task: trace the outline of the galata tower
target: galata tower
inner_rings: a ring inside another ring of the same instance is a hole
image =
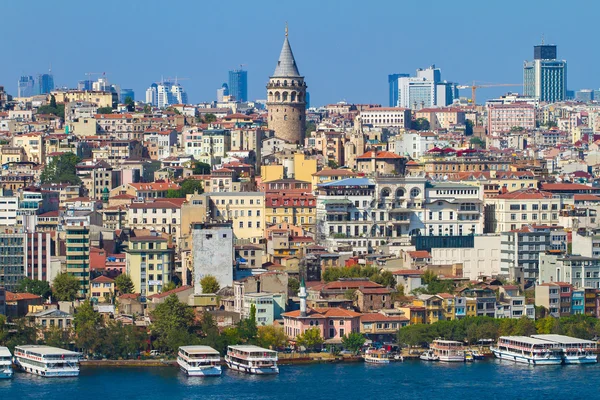
[[[288,40],[288,30],[286,24],[284,43],[274,73],[270,78],[267,88],[268,128],[274,131],[276,137],[283,139],[291,143],[303,143],[305,131],[306,115],[306,84],[303,77],[300,74]]]

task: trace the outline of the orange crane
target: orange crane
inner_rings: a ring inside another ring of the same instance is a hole
[[[523,84],[522,83],[514,84],[477,84],[476,85],[475,80],[472,85],[460,85],[456,87],[459,89],[471,89],[472,93],[471,100],[472,105],[476,105],[476,90],[480,88],[497,87],[514,87],[521,86],[522,88]]]

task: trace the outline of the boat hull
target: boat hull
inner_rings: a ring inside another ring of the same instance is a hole
[[[463,356],[439,356],[439,361],[444,362],[465,362],[465,357]]]
[[[366,363],[375,364],[389,364],[391,360],[387,359],[383,359],[371,358],[365,357],[365,361]]]
[[[0,379],[8,379],[12,378],[13,374],[13,371],[11,367],[7,367],[0,369]]]
[[[246,366],[231,362],[232,361],[227,361],[226,363],[229,369],[250,374],[263,375],[279,374],[279,367],[262,368],[252,367]]]
[[[586,364],[597,363],[598,361],[597,356],[595,355],[590,355],[586,356],[565,356],[564,359],[564,363],[567,364]]]
[[[527,357],[519,354],[501,351],[497,349],[491,349],[491,350],[496,358],[531,365],[559,365],[563,363],[562,357],[536,358]]]
[[[182,372],[191,377],[200,376],[198,377],[207,376],[219,376],[222,374],[222,370],[221,366],[209,366],[198,368],[200,367],[190,367],[184,363],[178,362],[178,363]]]
[[[47,369],[22,363],[17,360],[16,364],[21,371],[43,377],[51,378],[54,377],[75,377],[79,376],[79,369],[48,370]]]

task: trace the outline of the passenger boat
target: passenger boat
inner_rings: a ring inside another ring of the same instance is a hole
[[[364,358],[365,362],[375,364],[389,364],[390,360],[388,352],[384,349],[368,349],[365,353]]]
[[[474,360],[482,360],[486,357],[477,350],[472,350],[471,353],[473,357]]]
[[[593,341],[575,338],[563,335],[551,334],[542,334],[540,335],[532,335],[532,338],[535,338],[555,343],[556,346],[562,349],[563,353],[562,357],[565,364],[574,364],[597,363],[597,343]]]
[[[15,347],[15,363],[18,368],[26,372],[46,377],[75,377],[79,375],[79,367],[80,353],[49,346],[37,345],[23,345]]]
[[[189,376],[220,376],[222,372],[221,365],[221,360],[219,352],[211,347],[207,346],[180,346],[178,352],[177,362],[183,372],[184,372]]]
[[[562,349],[558,347],[556,343],[545,340],[523,336],[501,336],[498,340],[496,347],[490,347],[490,349],[497,358],[533,365],[554,365],[563,363],[562,357],[563,353]]]
[[[225,357],[225,362],[230,369],[252,374],[275,374],[279,373],[279,369],[277,365],[278,357],[277,352],[252,345],[238,345],[234,346],[228,346],[227,354]]]
[[[465,355],[462,342],[447,340],[435,339],[429,348],[438,356],[440,361],[449,362],[465,362]]]
[[[426,361],[439,361],[440,359],[432,350],[428,350],[420,355],[419,359]]]
[[[0,379],[12,378],[13,375],[12,364],[12,355],[7,347],[0,347]]]

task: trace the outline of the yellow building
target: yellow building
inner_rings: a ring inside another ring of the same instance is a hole
[[[317,191],[317,185],[329,182],[350,178],[357,176],[357,174],[351,170],[347,169],[324,169],[320,171],[312,174],[312,178],[311,179],[313,191]]]
[[[317,159],[307,159],[304,154],[300,153],[296,153],[294,156],[294,179],[307,182],[312,182],[312,178],[313,174],[317,173]]]
[[[262,165],[261,168],[261,174],[262,182],[267,182],[269,181],[283,179],[284,177],[284,169],[283,165]]]
[[[25,152],[22,147],[2,146],[0,149],[0,164],[4,165],[8,163],[17,163],[25,161],[27,157]]]
[[[66,90],[68,91],[52,91],[50,95],[54,96],[57,103],[80,102],[89,102],[94,103],[99,107],[114,107],[118,102],[118,97],[117,93],[100,91]]]
[[[13,136],[12,141],[12,147],[18,147],[22,148],[26,155],[27,161],[31,162],[40,163],[45,163],[45,150],[43,137],[43,133],[39,132],[32,132]]]
[[[225,192],[221,193],[207,193],[209,201],[207,213],[213,221],[221,222],[228,221],[232,221],[234,236],[237,241],[243,241],[247,243],[258,243],[264,238],[265,218],[265,194],[261,192]]]
[[[90,285],[91,299],[96,301],[100,303],[109,302],[111,301],[111,299],[115,292],[115,280],[105,276],[99,276],[91,281]]]
[[[455,304],[456,300],[455,296],[448,293],[441,293],[437,295],[442,298],[443,315],[443,319],[448,320],[452,320],[456,319],[456,315]]]
[[[430,324],[444,319],[445,311],[442,297],[435,295],[420,295],[415,299],[413,301],[413,305],[420,307],[424,307],[426,316],[426,323]]]
[[[148,236],[130,237],[126,260],[126,270],[133,282],[136,293],[146,296],[162,292],[164,286],[170,282],[174,269],[174,249],[169,243],[167,238],[158,235],[155,233]]]
[[[421,306],[411,305],[403,307],[399,307],[399,310],[403,312],[406,318],[408,318],[411,325],[416,324],[422,324],[426,323],[426,311],[425,307]]]
[[[473,317],[477,316],[477,299],[475,298],[466,298],[466,316],[469,317]]]

